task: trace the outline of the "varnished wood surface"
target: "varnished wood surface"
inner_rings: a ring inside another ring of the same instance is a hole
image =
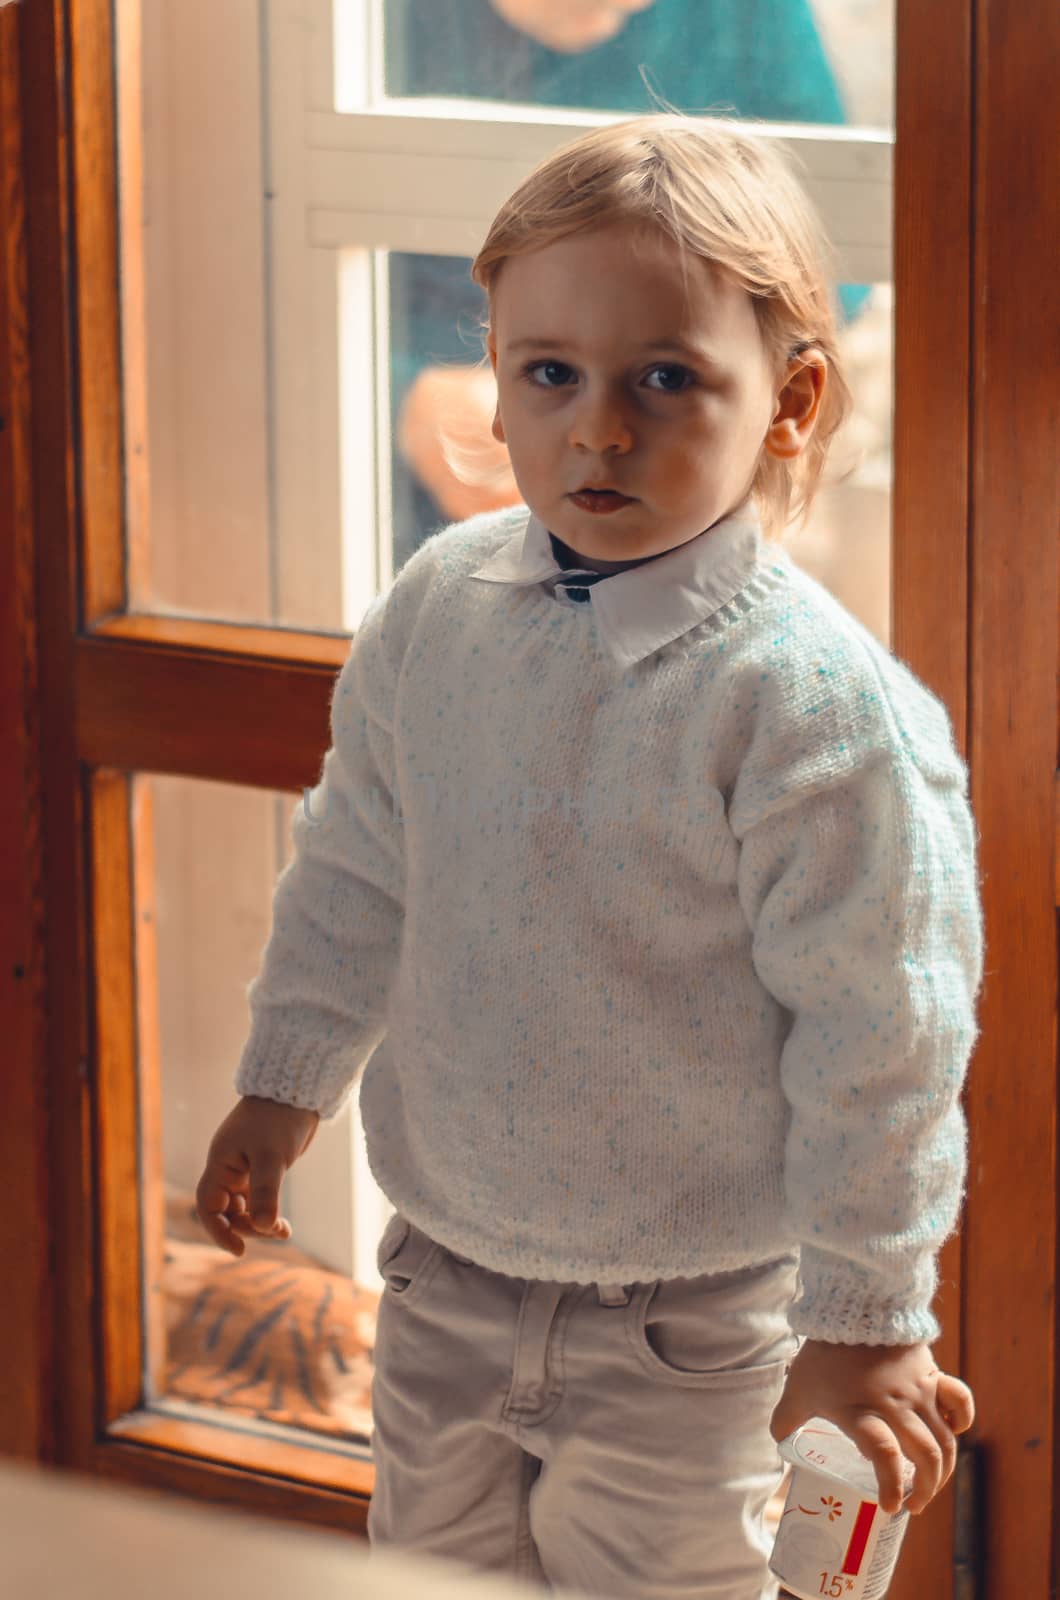
[[[336,672],[324,666],[288,666],[268,661],[237,659],[173,648],[145,648],[133,642],[92,636],[77,641],[77,730],[79,759],[88,764],[192,776],[294,792],[315,785],[329,740],[329,705]]]
[[[937,0],[923,6],[899,1],[896,8],[895,281],[895,386],[892,569],[892,637],[894,651],[945,701],[961,751],[968,755],[969,589],[968,473],[971,354],[969,329],[971,186],[972,21],[967,0]],[[912,1518],[891,1590],[892,1600],[916,1600],[950,1593],[955,1493],[950,1485],[923,1517]],[[940,1286],[934,1308],[943,1332],[933,1351],[941,1367],[962,1373],[962,1245],[956,1236],[939,1253]]]
[[[171,1456],[206,1457],[256,1471],[272,1479],[346,1492],[367,1499],[374,1484],[374,1469],[365,1451],[365,1459],[322,1447],[320,1437],[306,1433],[304,1442],[286,1442],[266,1434],[256,1434],[252,1426],[239,1427],[214,1409],[204,1408],[201,1418],[184,1416],[161,1409],[132,1412],[108,1430],[109,1441],[135,1441],[156,1446]]]
[[[257,626],[205,618],[151,614],[126,613],[102,618],[92,629],[92,637],[136,640],[160,646],[173,645],[196,649],[222,655],[243,656],[295,665],[318,665],[340,670],[349,653],[351,636],[284,628],[262,624]]]
[[[50,1449],[53,1331],[47,1264],[55,1215],[48,1203],[47,1143],[45,886],[41,810],[39,647],[35,571],[29,304],[18,8],[0,8],[0,742],[0,1016],[3,1022],[4,1057],[0,1078],[0,1165],[11,1201],[0,1208],[0,1253],[5,1264],[3,1359],[0,1363],[0,1451],[34,1459]]]
[[[69,32],[69,82],[73,111],[69,132],[72,184],[69,197],[71,228],[77,251],[77,273],[70,285],[77,326],[80,436],[77,463],[81,516],[81,614],[90,619],[125,606],[123,411],[121,360],[121,301],[117,294],[119,221],[113,197],[117,197],[117,143],[114,113],[114,6],[111,0],[69,0],[64,8]]]
[[[3,1407],[0,1428],[12,1421],[12,1448],[23,1449],[31,1438],[41,1459],[74,1452],[92,1437],[94,1404],[93,1258],[88,1111],[88,1036],[85,984],[81,801],[73,722],[73,637],[77,625],[76,548],[77,467],[73,415],[71,266],[65,16],[61,0],[41,0],[41,4],[7,6],[0,15],[5,103],[2,117],[5,269],[0,324],[20,331],[3,358],[17,357],[11,430],[20,452],[13,479],[0,475],[0,497],[7,513],[12,488],[19,495],[13,551],[17,553],[21,605],[12,618],[21,661],[36,670],[15,686],[21,702],[0,729],[5,749],[20,748],[27,761],[32,813],[9,845],[25,850],[25,873],[36,876],[35,904],[28,922],[18,922],[18,901],[0,901],[0,918],[33,940],[33,984],[24,990],[42,1046],[11,1055],[3,1077],[12,1117],[3,1119],[3,1134],[20,1143],[22,1155],[4,1168],[25,1199],[9,1216],[16,1233],[7,1260],[15,1278],[35,1285],[36,1299],[6,1356],[4,1370],[18,1398],[11,1411]],[[24,225],[15,208],[24,201]]]
[[[137,965],[134,939],[130,781],[126,774],[102,769],[93,772],[89,788],[90,900],[92,916],[90,955],[94,997],[94,1101],[97,1136],[99,1276],[97,1298],[102,1326],[102,1367],[101,1420],[105,1422],[134,1410],[143,1398],[143,1319],[141,1197],[136,992]]]
[[[128,786],[135,994],[135,1033],[137,1052],[139,1170],[138,1197],[143,1243],[143,1258],[139,1292],[142,1296],[144,1386],[149,1397],[164,1392],[166,1343],[163,1280],[166,1221],[162,1113],[162,1081],[157,942],[157,892],[155,862],[154,783],[148,778],[133,776]]]
[[[972,1132],[964,1260],[964,1366],[979,1401],[979,1430],[987,1473],[984,1594],[999,1600],[1057,1592],[1056,1290],[1057,1236],[1057,925],[1054,889],[1057,639],[1060,604],[1060,440],[1058,434],[1060,307],[1055,272],[1040,270],[1060,242],[1060,140],[1057,136],[1056,64],[1060,57],[1060,6],[1029,7],[1018,0],[976,0],[976,42],[972,452],[972,630],[971,735],[974,806],[980,829],[987,954],[980,1041],[968,1093]]]

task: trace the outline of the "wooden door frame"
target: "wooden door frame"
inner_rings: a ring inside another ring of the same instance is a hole
[[[969,556],[968,416],[971,364],[969,305],[972,288],[970,254],[973,17],[967,0],[939,0],[927,7],[896,0],[896,57],[894,211],[894,398],[892,548],[892,648],[946,702],[964,758],[970,759],[968,727],[970,561]],[[955,1541],[955,1497],[952,1483],[924,1519],[914,1519],[905,1539],[900,1566],[891,1590],[894,1600],[921,1600],[922,1595],[947,1593],[949,1556]],[[944,1246],[939,1259],[940,1288],[934,1304],[943,1334],[933,1349],[942,1369],[963,1375],[962,1237],[957,1235]]]
[[[990,1397],[981,1426],[986,1516],[983,1552],[987,1596],[1057,1595],[1060,1569],[1056,1364],[1057,1170],[1057,912],[1058,618],[1060,614],[1060,465],[1056,355],[1060,347],[1060,297],[1048,266],[1060,247],[1060,167],[1055,74],[1060,55],[1060,8],[1050,3],[1031,18],[1012,0],[976,0],[971,432],[971,734],[974,806],[980,830],[987,951],[980,1042],[967,1098],[973,1127],[963,1274],[963,1369],[974,1390]]]
[[[113,1311],[95,1303],[96,1261],[109,1250],[101,1219],[100,1155],[128,1134],[99,1111],[98,1004],[89,977],[95,935],[120,904],[91,897],[101,838],[123,881],[119,832],[86,833],[89,796],[105,819],[133,766],[286,787],[312,781],[326,734],[326,699],[342,650],[334,641],[213,625],[189,634],[171,625],[83,625],[78,587],[86,524],[107,531],[108,562],[92,562],[85,589],[94,620],[122,601],[122,505],[112,136],[108,0],[34,0],[0,10],[0,738],[14,753],[14,781],[0,788],[0,1002],[13,1052],[0,1079],[0,1156],[13,1184],[3,1223],[16,1336],[0,1413],[0,1450],[347,1528],[358,1492],[315,1487],[296,1474],[199,1461],[197,1440],[154,1440],[107,1427],[108,1396],[122,1398],[132,1356],[104,1363],[102,1332]],[[1056,1245],[1056,831],[1058,571],[1055,410],[1049,356],[1056,347],[1057,303],[1041,270],[1058,238],[1050,61],[1060,52],[1060,11],[1048,0],[1011,0],[898,0],[895,298],[894,648],[945,701],[970,764],[981,848],[988,973],[967,1100],[972,1130],[969,1193],[962,1235],[943,1250],[939,1360],[971,1381],[980,1407],[975,1437],[986,1472],[984,1571],[989,1595],[1055,1593],[1057,1498],[1054,1312]],[[160,747],[130,673],[172,683],[192,706],[225,660],[233,673],[208,746]],[[945,1591],[954,1499],[950,1492],[907,1537],[895,1600]],[[243,695],[236,678],[276,701],[278,720],[290,724],[292,700],[309,713],[303,744],[292,752],[227,736]],[[1027,1128],[1042,1131],[1028,1161]]]

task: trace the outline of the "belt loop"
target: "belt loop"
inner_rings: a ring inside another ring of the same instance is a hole
[[[599,1303],[606,1306],[624,1306],[629,1303],[629,1292],[625,1286],[618,1284],[609,1284],[600,1283],[596,1285]]]

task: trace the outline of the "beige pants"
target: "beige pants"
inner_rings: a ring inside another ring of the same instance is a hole
[[[782,1476],[782,1464],[767,1426],[798,1344],[785,1316],[796,1291],[797,1258],[792,1255],[739,1272],[632,1284],[584,1285],[512,1278],[473,1264],[432,1240],[398,1212],[384,1230],[376,1260],[386,1283],[379,1306],[372,1399],[376,1485],[368,1516],[368,1540],[557,1588],[623,1600],[776,1600],[762,1515]]]

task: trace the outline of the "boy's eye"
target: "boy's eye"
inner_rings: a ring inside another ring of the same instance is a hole
[[[675,364],[664,364],[653,369],[648,378],[660,375],[663,381],[660,386],[663,392],[678,393],[695,383],[695,376],[690,370],[683,366]]]
[[[545,388],[556,388],[567,386],[575,375],[572,366],[557,360],[547,360],[529,363],[524,369],[523,376],[535,386]],[[648,375],[648,380],[659,376],[660,382],[655,392],[680,393],[696,383],[695,374],[682,365],[669,363],[654,367]]]
[[[559,387],[565,385],[573,370],[566,364],[552,359],[529,364],[524,370],[524,374],[530,382],[539,387]]]

